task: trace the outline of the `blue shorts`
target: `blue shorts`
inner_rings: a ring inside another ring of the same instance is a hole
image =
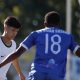
[[[64,80],[64,77],[62,76],[58,76],[58,74],[57,76],[58,72],[54,72],[54,70],[52,69],[46,68],[41,66],[37,66],[39,67],[32,69],[30,73],[29,74],[28,80]]]
[[[31,71],[29,74],[28,80],[65,80],[62,78],[58,77],[54,77],[54,75],[52,74],[48,74],[40,72],[33,70],[35,71]]]

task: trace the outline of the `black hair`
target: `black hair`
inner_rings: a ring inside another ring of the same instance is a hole
[[[5,19],[4,24],[5,24],[11,27],[17,28],[21,28],[21,25],[18,19],[17,18],[13,16],[10,16]]]
[[[48,27],[51,26],[55,26],[60,25],[60,14],[59,13],[55,11],[50,11],[52,12],[49,12],[45,15],[44,22],[47,23]]]

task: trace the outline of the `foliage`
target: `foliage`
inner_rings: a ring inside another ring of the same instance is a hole
[[[21,35],[25,36],[33,30],[34,30],[38,29],[43,28],[43,24],[44,16],[46,13],[47,12],[52,10],[56,10],[63,14],[64,14],[65,10],[64,12],[65,9],[64,8],[65,5],[63,4],[65,3],[64,0],[62,0],[59,2],[58,0],[52,1],[54,0],[0,0],[0,21],[2,24],[4,20],[7,16],[11,15],[15,15],[14,16],[18,17],[22,25],[22,28],[19,35],[17,36],[21,36]]]
[[[17,37],[16,38],[18,42],[19,40],[19,42],[29,34],[32,30],[36,30],[44,27],[44,16],[47,12],[52,10],[56,10],[61,14],[62,20],[61,25],[64,26],[65,26],[65,21],[66,23],[65,19],[66,13],[66,1],[64,0],[0,0],[0,25],[1,23],[0,28],[1,33],[3,28],[2,27],[3,25],[2,24],[4,20],[7,16],[12,15],[16,16],[20,21],[22,25],[22,28],[19,33]],[[76,12],[78,6],[77,5],[77,0],[72,0],[72,6],[73,10],[72,15],[73,13],[72,17],[74,19],[72,19],[73,24],[72,27],[73,25],[73,29],[76,24],[75,22],[76,22],[75,12]],[[65,27],[62,28],[65,29]],[[75,30],[74,28],[73,31]]]

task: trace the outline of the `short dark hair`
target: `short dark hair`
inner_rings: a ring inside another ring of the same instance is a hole
[[[16,17],[12,16],[8,16],[4,21],[4,25],[5,24],[11,27],[17,28],[21,28],[21,25],[19,21]]]
[[[60,23],[60,14],[59,13],[55,11],[50,11],[52,12],[49,12],[45,15],[44,22],[48,24],[48,26],[50,26],[59,25]]]

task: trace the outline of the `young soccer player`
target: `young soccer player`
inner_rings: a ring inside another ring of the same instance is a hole
[[[67,50],[69,49],[74,53],[72,54],[77,54],[75,55],[80,56],[80,47],[75,41],[72,35],[68,33],[61,29],[60,28],[60,14],[58,12],[52,11],[50,12],[48,12],[45,16],[44,20],[45,28],[31,32],[29,36],[22,41],[24,42],[21,42],[19,47],[17,48],[15,52],[14,52],[10,55],[6,57],[6,58],[0,65],[0,67],[8,63],[17,58],[22,54],[23,54],[23,52],[27,50],[33,46],[36,45],[36,53],[34,61],[32,64],[31,68],[31,72],[29,74],[29,78],[27,79],[32,80],[64,80],[66,70],[67,54]]]
[[[10,16],[6,18],[4,22],[4,31],[2,35],[0,37],[0,64],[6,57],[7,56],[12,52],[16,50],[16,44],[14,40],[13,40],[17,34],[21,26],[19,22],[15,17],[11,16]],[[0,69],[0,80],[7,80],[6,75],[11,64],[12,63],[14,66],[20,78],[20,80],[25,80],[25,76],[23,74],[20,69],[19,64],[17,59],[15,59],[15,60],[10,63],[6,65],[1,68]]]

